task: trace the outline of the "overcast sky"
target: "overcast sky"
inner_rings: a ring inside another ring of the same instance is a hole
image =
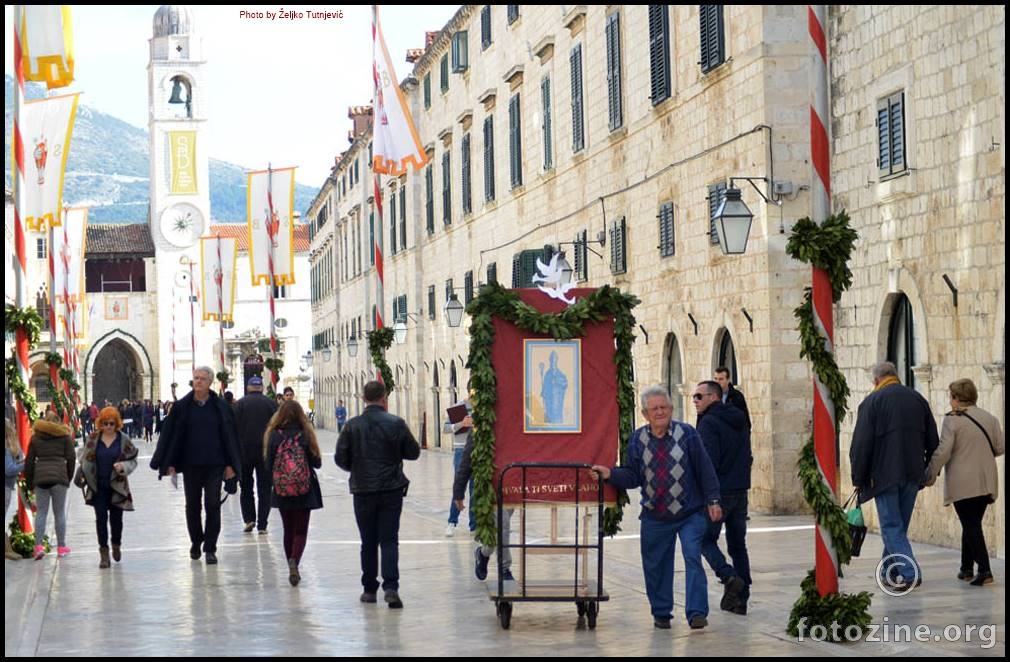
[[[315,187],[322,186],[336,155],[347,147],[348,106],[370,103],[372,96],[370,6],[304,6],[284,6],[285,11],[341,11],[344,17],[325,20],[273,20],[241,17],[239,7],[190,7],[196,16],[196,30],[203,36],[209,83],[209,155],[252,169],[264,169],[269,161],[276,167],[298,166],[296,181]],[[69,90],[84,92],[81,102],[142,128],[148,128],[147,66],[153,18],[158,6],[73,6],[76,81]],[[460,6],[388,7],[380,10],[383,32],[400,81],[411,71],[405,57],[406,49],[423,47],[424,32],[440,30]],[[12,75],[12,6],[5,5],[5,72]],[[248,12],[277,12],[280,6],[242,6]]]

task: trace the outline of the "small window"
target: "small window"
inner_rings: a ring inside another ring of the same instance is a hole
[[[453,73],[461,73],[467,70],[468,66],[468,31],[459,31],[453,34],[452,45],[452,69]]]
[[[497,272],[497,266],[496,262],[492,262],[492,263],[488,265],[486,273],[487,275],[487,280],[488,284],[494,283],[496,284],[498,283]]]
[[[545,76],[542,80],[541,84],[542,108],[542,118],[543,170],[547,171],[553,168],[553,144],[551,102],[551,82],[549,76]]]
[[[674,213],[673,204],[668,202],[661,205],[658,216],[659,224],[659,251],[661,257],[667,257],[675,254],[674,218]]]
[[[623,216],[612,223],[610,231],[611,253],[611,273],[615,275],[627,273],[626,229],[626,222]]]
[[[464,216],[472,213],[472,189],[471,166],[471,135],[469,132],[463,135],[461,143],[461,198],[462,212]]]
[[[510,182],[513,189],[523,185],[522,166],[521,115],[520,110],[520,94],[516,93],[510,100],[509,107],[510,151]]]
[[[465,273],[464,282],[464,305],[469,304],[474,297],[474,280],[473,271],[471,270]]]
[[[620,15],[617,11],[607,16],[605,32],[606,44],[606,59],[608,110],[608,125],[611,132],[623,126],[621,66]]]
[[[434,233],[434,219],[433,196],[433,177],[432,166],[429,164],[425,170],[425,191],[426,199],[425,203],[426,225],[427,233],[430,235]]]
[[[424,108],[428,110],[431,106],[431,77],[430,73],[426,73],[423,79],[423,88]]]
[[[428,300],[428,316],[430,320],[436,320],[436,290],[433,284],[428,286],[427,298]]]
[[[582,48],[580,43],[571,49],[570,58],[571,94],[572,124],[572,150],[575,154],[585,148],[583,96],[583,79]]]
[[[725,43],[723,5],[700,5],[699,9],[700,23],[701,73],[707,73],[716,68],[725,61]]]
[[[507,5],[507,21],[509,25],[515,23],[519,18],[519,5]]]
[[[651,102],[654,107],[671,96],[671,78],[670,74],[668,5],[648,5],[648,16]]]
[[[907,169],[906,159],[905,132],[904,92],[900,91],[878,101],[877,106],[878,145],[879,151],[878,167],[880,176],[885,177],[903,172]]]
[[[444,54],[441,59],[440,64],[440,88],[442,93],[448,92],[449,86],[449,54]]]
[[[486,49],[492,44],[491,25],[491,5],[483,5],[481,11],[481,40],[482,50]]]
[[[452,221],[451,177],[451,170],[450,153],[447,151],[443,153],[442,164],[443,194],[443,225],[450,225]]]
[[[491,201],[495,200],[495,174],[494,149],[493,116],[490,115],[485,118],[483,127],[484,149],[484,185],[485,201]]]

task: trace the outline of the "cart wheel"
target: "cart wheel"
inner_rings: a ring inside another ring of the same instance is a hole
[[[597,621],[597,617],[599,610],[599,602],[589,602],[586,606],[588,626],[591,630],[596,628]]]
[[[580,601],[576,603],[578,615],[580,618],[584,616],[587,610],[587,606],[585,602]]]
[[[500,624],[503,629],[509,629],[510,625],[512,610],[512,602],[499,602],[497,608]]]

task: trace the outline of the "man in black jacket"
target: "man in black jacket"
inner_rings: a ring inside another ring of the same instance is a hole
[[[244,524],[244,531],[249,534],[255,526],[260,534],[266,534],[271,504],[271,478],[264,467],[264,434],[270,420],[278,408],[277,402],[263,394],[263,379],[259,376],[252,376],[247,383],[247,394],[236,403],[234,409],[238,439],[242,449],[242,470],[240,482],[241,492],[240,501]],[[255,495],[253,490],[254,472],[256,488]],[[258,496],[258,508],[255,500]]]
[[[705,381],[697,384],[692,398],[698,416],[697,429],[719,480],[723,520],[709,521],[702,543],[702,554],[724,586],[724,594],[720,605],[721,609],[739,614],[746,614],[751,582],[749,558],[745,540],[752,459],[749,427],[744,412],[736,407],[723,403],[721,385],[714,381]],[[726,526],[727,550],[733,562],[729,564],[717,544],[724,522]]]
[[[381,571],[385,602],[392,608],[402,608],[403,604],[398,594],[399,581],[398,560],[398,532],[403,501],[409,482],[403,471],[403,460],[417,460],[421,449],[404,420],[387,412],[387,396],[384,383],[371,381],[364,385],[363,396],[366,406],[362,414],[347,421],[339,436],[334,458],[339,467],[350,472],[349,486],[353,499],[355,515],[361,539],[362,593],[361,602],[374,603],[379,585],[379,551],[381,547]]]
[[[921,569],[913,553],[907,534],[918,492],[924,482],[925,470],[939,442],[936,423],[927,400],[916,391],[901,384],[893,363],[883,362],[872,367],[874,390],[860,403],[850,449],[850,458],[852,482],[859,494],[859,504],[874,498],[883,542],[883,557],[887,562],[882,579],[893,587],[909,591],[922,582]]]
[[[167,475],[174,478],[177,473],[183,473],[187,526],[191,543],[190,556],[194,561],[201,557],[201,544],[208,565],[217,564],[216,545],[221,526],[221,489],[223,481],[235,478],[241,470],[241,460],[232,411],[223,399],[210,390],[215,373],[210,367],[202,366],[193,369],[193,391],[175,403],[166,419],[150,467],[159,471],[159,476]],[[205,506],[206,512],[206,528],[200,519]]]
[[[720,366],[715,369],[713,379],[721,388],[721,402],[737,407],[743,412],[745,417],[747,430],[751,431],[751,421],[747,403],[743,393],[734,387],[731,380],[729,367],[724,366]]]

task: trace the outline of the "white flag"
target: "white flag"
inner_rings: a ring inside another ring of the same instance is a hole
[[[60,227],[54,229],[53,236],[52,254],[54,259],[54,277],[53,298],[57,305],[56,309],[61,319],[59,327],[70,331],[69,335],[78,338],[83,338],[85,333],[85,285],[84,262],[88,208],[69,208]],[[70,320],[64,327],[64,320]]]
[[[247,208],[251,270],[251,280],[253,285],[273,283],[276,287],[295,283],[293,240],[294,187],[295,168],[285,168],[276,170],[253,172],[248,175]]]
[[[235,286],[235,268],[237,256],[237,239],[233,237],[225,238],[216,236],[201,238],[201,264],[203,299],[203,321],[232,321]]]
[[[24,142],[25,190],[21,192],[25,206],[25,221],[29,229],[40,231],[49,224],[59,226],[62,203],[63,181],[79,94],[75,94],[46,98],[25,103],[21,121],[21,135]]]
[[[25,5],[23,9],[21,30],[22,38],[21,54],[26,80],[45,82],[50,89],[66,86],[74,80],[74,61],[70,6],[46,5]]]

